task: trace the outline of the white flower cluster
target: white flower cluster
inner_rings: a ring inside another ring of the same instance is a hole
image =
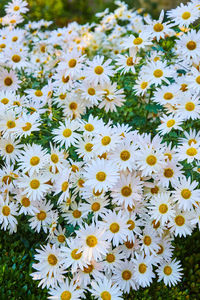
[[[155,277],[170,286],[180,281],[183,274],[181,264],[173,256],[173,241],[175,237],[191,235],[196,226],[200,227],[200,190],[196,179],[200,170],[198,166],[200,159],[200,131],[195,130],[200,116],[200,32],[192,25],[200,16],[199,0],[195,0],[167,12],[168,20],[164,22],[164,10],[157,21],[139,11],[129,10],[125,3],[116,0],[118,7],[112,14],[107,10],[96,15],[102,19],[98,24],[79,25],[74,22],[63,28],[48,30],[53,22],[30,22],[22,27],[17,25],[23,23],[23,14],[27,12],[27,2],[20,0],[12,0],[5,8],[6,14],[2,19],[0,33],[0,188],[0,219],[1,229],[16,232],[20,215],[26,215],[30,228],[38,233],[42,231],[47,234],[48,243],[41,241],[41,249],[36,250],[33,279],[39,280],[39,286],[49,288],[49,299],[83,299],[85,290],[98,299],[109,300],[122,299],[124,293],[150,285]],[[125,105],[127,94],[125,90],[127,77],[129,80],[129,87],[139,103],[160,107],[160,114],[147,113],[147,132],[141,133],[127,124],[107,122],[91,113],[94,108],[104,109],[104,113],[116,112],[118,107]],[[157,119],[160,121],[155,135],[148,133],[148,125]]]

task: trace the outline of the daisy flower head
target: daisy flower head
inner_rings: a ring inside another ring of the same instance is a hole
[[[49,176],[46,175],[41,173],[39,174],[34,173],[32,176],[28,176],[24,174],[24,175],[20,177],[17,183],[17,184],[19,188],[23,188],[28,197],[29,197],[34,201],[42,199],[42,197],[46,194],[50,187],[49,183]]]
[[[195,120],[200,118],[200,100],[198,96],[191,96],[186,93],[185,93],[184,97],[182,97],[177,108],[176,114],[179,116],[180,116],[181,119],[186,120],[190,119]]]
[[[160,118],[161,122],[161,126],[160,124],[157,129],[161,135],[164,135],[168,133],[173,129],[182,131],[184,129],[181,126],[183,122],[183,118],[177,115],[173,115],[169,114],[171,115],[164,115]]]
[[[102,300],[113,299],[118,300],[122,299],[122,292],[117,284],[113,284],[113,282],[105,277],[104,276],[103,280],[96,281],[92,281],[91,283],[92,289],[91,287],[90,291],[94,297],[95,296],[97,299]]]
[[[9,137],[7,138],[0,138],[0,154],[5,160],[8,165],[10,161],[13,165],[16,161],[21,152],[21,148],[22,146],[18,143],[20,142],[16,140],[13,138]]]
[[[191,223],[192,214],[187,212],[187,211],[185,212],[177,208],[176,207],[176,211],[175,215],[171,221],[169,222],[168,227],[170,228],[170,232],[174,234],[174,236],[182,236],[186,237],[186,235],[191,235],[192,231],[194,227]]]
[[[49,157],[49,156],[46,149],[43,149],[41,145],[34,144],[30,145],[28,144],[26,145],[25,145],[18,158],[19,158],[18,162],[20,171],[21,170],[23,170],[24,173],[28,172],[31,177],[34,173],[37,173],[38,174],[45,165],[47,165]]]
[[[181,58],[191,63],[192,62],[196,63],[197,64],[199,63],[200,55],[200,33],[195,31],[196,30],[192,29],[186,34],[183,34],[179,39],[177,42],[176,49],[176,51]]]
[[[111,242],[112,240],[112,244],[115,246],[117,246],[121,243],[126,240],[126,238],[129,234],[129,228],[128,230],[129,224],[127,224],[127,220],[126,216],[122,215],[122,214],[121,210],[118,214],[115,212],[110,212],[105,215],[102,226],[106,229],[105,235],[105,239]]]
[[[77,225],[81,226],[83,222],[83,218],[86,214],[87,213],[83,214],[82,209],[80,206],[80,204],[77,204],[74,200],[70,205],[70,210],[68,207],[69,204],[68,201],[70,202],[71,200],[69,196],[66,201],[66,202],[62,203],[61,207],[62,209],[64,204],[65,205],[67,209],[64,209],[63,213],[62,211],[62,215],[67,222],[69,224],[73,225],[75,227]]]
[[[34,230],[39,233],[41,230],[42,228],[43,230],[46,234],[48,230],[48,226],[51,224],[52,218],[52,211],[53,205],[49,202],[42,200],[44,201],[42,201],[35,203],[35,207],[36,209],[33,216],[29,219],[30,225],[30,227]]]
[[[17,231],[17,226],[18,222],[16,218],[16,217],[18,214],[17,209],[18,211],[18,204],[14,204],[16,203],[10,201],[9,198],[8,193],[5,201],[2,197],[1,195],[0,198],[0,219],[1,229],[5,230],[9,229],[9,232],[10,234]]]
[[[161,150],[157,149],[156,151],[153,147],[143,146],[140,151],[137,151],[136,158],[136,162],[138,166],[139,170],[143,171],[142,172],[142,176],[148,176],[152,174],[153,173],[158,173],[158,172],[162,166],[165,166],[166,162],[165,164],[164,156]]]
[[[28,10],[27,5],[29,4],[25,1],[21,0],[12,0],[12,1],[8,3],[5,7],[5,9],[6,13],[10,15],[19,14],[23,14],[27,12]]]
[[[153,271],[152,264],[150,263],[150,259],[149,257],[145,257],[145,258],[141,255],[136,254],[136,258],[132,260],[134,264],[134,278],[138,285],[142,287],[146,287],[150,285],[152,282],[153,278],[155,278],[155,275]]]
[[[52,288],[49,289],[49,295],[48,299],[54,299],[69,300],[67,299],[79,300],[81,297],[83,293],[83,290],[79,288],[78,287],[77,282],[76,284],[73,280],[65,279],[65,281],[60,283],[59,282],[59,286]]]
[[[169,193],[161,193],[158,195],[153,197],[151,200],[150,212],[151,216],[156,222],[157,223],[158,221],[161,222],[162,226],[166,224],[169,221],[175,216],[175,212],[173,209],[173,202],[171,198],[170,197]]]
[[[185,5],[182,3],[176,8],[168,11],[167,14],[170,19],[177,25],[180,27],[190,27],[188,26],[194,22],[194,21],[198,19],[199,15],[199,13],[198,8],[194,6],[190,1],[187,5]]]
[[[11,91],[17,91],[20,86],[21,81],[19,80],[17,75],[15,71],[13,70],[7,71],[9,70],[3,69],[1,69],[0,80],[0,87],[2,90]]]
[[[200,142],[196,143],[193,142],[189,145],[185,143],[177,148],[177,157],[178,157],[180,161],[182,161],[186,159],[189,164],[195,160],[200,160]]]
[[[150,84],[155,84],[155,86],[161,85],[163,81],[164,82],[168,84],[170,83],[168,79],[173,77],[174,73],[173,69],[171,67],[167,66],[166,62],[157,61],[155,62],[150,62],[145,65],[141,68],[140,75],[145,80],[148,82],[149,80],[150,82]]]
[[[100,227],[98,227],[98,222],[96,226],[93,222],[89,227],[86,223],[85,227],[81,227],[78,232],[77,235],[80,240],[80,245],[82,252],[83,250],[83,258],[90,262],[92,260],[101,260],[103,255],[106,255],[110,246],[110,243],[106,241],[105,232],[105,228],[104,230]]]
[[[147,32],[152,39],[152,41],[155,37],[158,42],[162,37],[163,39],[166,35],[170,35],[174,33],[173,32],[171,28],[173,25],[168,22],[163,22],[164,18],[164,10],[161,11],[161,12],[158,20],[151,20],[151,19],[148,14],[144,19],[147,24],[146,26],[145,24],[145,32]]]
[[[197,205],[196,204],[200,202],[200,189],[196,189],[198,185],[198,182],[194,180],[192,182],[191,177],[186,178],[184,177],[179,179],[174,186],[173,196],[174,200],[176,200],[180,209],[183,209],[184,211],[193,210],[193,207]]]
[[[63,255],[58,247],[56,247],[55,243],[53,246],[49,244],[45,245],[47,246],[41,246],[41,249],[36,249],[37,254],[35,254],[34,259],[39,262],[33,264],[33,268],[38,271],[32,273],[31,275],[35,280],[40,279],[46,279],[45,281],[41,280],[39,284],[39,287],[42,283],[44,288],[45,287],[54,287],[58,285],[58,283],[62,283],[64,278],[63,273],[65,273],[64,269],[63,268]]]
[[[153,229],[149,228],[146,227],[143,231],[143,233],[140,238],[142,243],[141,248],[141,250],[143,250],[145,254],[145,255],[149,256],[150,254],[154,254],[152,255],[156,256],[156,253],[159,249],[158,242],[158,238],[157,234]]]
[[[129,48],[129,54],[125,54],[125,55],[118,54],[116,58],[116,65],[119,67],[115,70],[118,71],[116,72],[121,71],[120,74],[125,74],[130,72],[135,73],[135,65],[137,65],[141,59],[141,58],[136,56],[137,52],[137,49],[135,48]]]
[[[113,67],[111,64],[112,60],[110,59],[104,62],[104,56],[95,56],[92,61],[89,61],[87,62],[88,66],[85,72],[86,72],[86,80],[90,83],[94,83],[96,86],[99,82],[102,86],[105,83],[109,82],[111,76],[112,77],[114,74]]]
[[[143,200],[142,199],[142,183],[139,177],[135,175],[128,174],[128,176],[122,175],[121,174],[120,178],[116,184],[112,189],[111,195],[112,199],[112,202],[118,205],[124,205],[125,208],[131,207],[135,205],[135,202]]]
[[[53,130],[52,134],[54,135],[53,140],[53,141],[57,143],[62,147],[64,144],[66,149],[72,145],[74,146],[76,142],[79,138],[79,134],[76,132],[79,128],[79,125],[77,121],[75,120],[68,120],[66,119],[64,124],[60,122],[60,124],[59,128]]]
[[[100,193],[102,190],[106,191],[110,188],[114,186],[114,185],[117,181],[119,177],[119,173],[116,166],[114,165],[113,165],[112,161],[109,161],[102,159],[97,158],[99,159],[97,159],[93,161],[85,167],[84,175],[86,179],[85,186],[90,186],[94,188],[95,192],[99,191]]]
[[[76,237],[75,239],[71,238],[72,239],[67,239],[67,247],[61,247],[61,250],[64,256],[65,262],[64,260],[64,265],[67,270],[70,267],[72,271],[72,273],[75,273],[78,269],[79,268],[82,270],[88,267],[89,261],[85,259],[87,258],[85,257],[83,257],[83,252],[81,248],[80,239]]]
[[[137,290],[138,286],[138,285],[136,282],[134,274],[135,273],[134,266],[133,262],[130,262],[126,260],[123,262],[121,262],[121,264],[116,266],[116,267],[113,271],[114,273],[112,277],[113,282],[118,285],[121,290],[125,293],[129,293],[131,289],[136,290]]]
[[[145,48],[150,45],[151,45],[150,35],[146,32],[141,32],[137,37],[133,35],[124,40],[123,44],[124,48],[137,48],[135,49],[139,50],[143,48]]]
[[[159,283],[162,279],[164,281],[165,285],[167,285],[170,287],[176,285],[181,279],[183,274],[182,273],[183,268],[181,266],[180,261],[178,261],[175,259],[169,262],[164,262],[160,265],[156,271],[158,275],[158,281]]]

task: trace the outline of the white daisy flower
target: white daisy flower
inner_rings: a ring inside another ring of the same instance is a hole
[[[113,282],[105,277],[104,276],[103,280],[93,281],[91,283],[92,289],[91,287],[90,291],[94,297],[100,300],[102,299],[104,300],[109,299],[113,299],[118,300],[122,299],[122,292],[118,286],[117,284],[113,284]]]
[[[178,261],[174,259],[170,262],[164,262],[160,265],[156,271],[159,277],[158,280],[159,283],[162,279],[164,281],[165,285],[167,285],[170,287],[176,285],[181,279],[183,274],[182,273],[183,268],[181,266],[180,261]]]

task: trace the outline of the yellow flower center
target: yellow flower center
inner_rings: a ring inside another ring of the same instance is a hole
[[[160,248],[157,253],[159,255],[161,255],[164,251],[164,249],[162,245],[160,244],[158,244]]]
[[[35,166],[39,164],[40,160],[41,159],[37,156],[33,156],[30,160],[30,164],[33,166]]]
[[[110,231],[113,233],[117,233],[120,229],[120,227],[118,223],[112,223],[110,226]]]
[[[142,44],[143,40],[142,38],[138,37],[134,39],[133,42],[134,45],[138,45]]]
[[[121,194],[125,197],[129,197],[132,193],[132,189],[128,186],[124,186],[121,190]]]
[[[179,215],[180,216],[176,216],[175,221],[175,223],[179,226],[183,226],[185,223],[185,218],[183,216]]]
[[[132,274],[130,270],[124,270],[122,273],[122,278],[125,280],[130,280],[132,276]]]
[[[94,266],[92,264],[87,267],[84,267],[83,270],[84,273],[88,274],[92,272],[94,268]]]
[[[133,230],[135,227],[135,222],[132,220],[128,220],[127,223],[129,226],[128,228],[129,230]],[[129,224],[130,224],[131,225],[129,225]]]
[[[172,271],[172,268],[169,266],[165,266],[163,272],[164,270],[164,274],[168,276],[171,275]]]
[[[61,297],[61,300],[70,300],[71,298],[71,292],[69,291],[63,291],[60,297]]]
[[[159,69],[156,69],[153,73],[153,75],[157,78],[159,78],[163,76],[163,71]]]
[[[181,196],[185,199],[189,199],[191,196],[191,191],[188,189],[183,189],[181,192]]]
[[[43,92],[40,90],[36,90],[35,92],[35,96],[39,97],[43,96]]]
[[[10,215],[10,208],[7,206],[3,206],[2,209],[2,213],[5,217],[6,216]]]
[[[144,244],[147,246],[149,246],[151,243],[152,242],[151,237],[146,235],[143,240]]]
[[[130,156],[131,156],[129,151],[125,150],[123,150],[120,154],[120,156],[121,160],[125,161],[129,160]]]
[[[138,269],[141,274],[144,274],[146,272],[147,268],[146,264],[143,263],[139,264],[139,265]]]
[[[22,127],[23,131],[25,131],[25,132],[30,130],[32,128],[32,124],[28,122],[25,124],[27,125]]]
[[[39,180],[35,179],[34,179],[30,181],[30,187],[33,189],[38,189],[40,185],[40,184]]]
[[[55,266],[56,265],[58,261],[57,257],[53,254],[50,254],[48,257],[48,263],[53,266]]]
[[[76,110],[78,106],[76,102],[72,102],[69,104],[69,108],[72,110]]]
[[[164,156],[166,156],[171,162],[172,158],[172,154],[170,153],[165,153]]]
[[[57,238],[60,243],[64,243],[65,241],[65,236],[61,234],[62,235],[58,235]]]
[[[195,108],[195,104],[192,102],[187,102],[185,105],[185,109],[188,111],[193,111]]]
[[[142,82],[140,85],[141,89],[145,89],[148,85],[148,82]]]
[[[16,127],[16,125],[15,121],[10,120],[8,121],[7,122],[7,126],[10,130],[11,129],[15,127]]]
[[[66,93],[64,94],[61,93],[59,96],[60,99],[63,100],[66,98]]]
[[[66,139],[67,138],[71,136],[72,134],[72,133],[71,129],[66,128],[65,130],[64,128],[63,135]]]
[[[66,76],[62,76],[62,82],[64,83],[68,83],[68,82],[70,78],[69,76],[65,77]]]
[[[170,92],[166,92],[163,97],[165,100],[171,100],[173,98],[173,94]]]
[[[41,221],[45,220],[47,215],[45,211],[41,210],[38,214],[37,212],[37,218],[40,222]]]
[[[195,41],[189,41],[186,45],[189,51],[190,50],[192,51],[196,49],[197,45]]]
[[[57,154],[51,154],[51,161],[56,164],[57,162],[58,164],[59,158]]]
[[[128,57],[126,61],[127,66],[133,66],[133,57]]]
[[[191,17],[191,13],[189,12],[184,12],[182,15],[182,19],[186,20],[190,18]]]
[[[61,186],[62,192],[66,192],[68,188],[69,184],[66,180],[65,182],[62,183],[62,188]]]
[[[156,229],[160,227],[160,222],[158,221],[157,223],[156,220],[153,220],[152,223],[154,229]]]
[[[189,148],[188,148],[186,152],[187,155],[191,156],[195,156],[197,153],[197,149],[193,147]]]
[[[192,143],[196,144],[198,142],[194,139],[191,139],[188,141],[188,145],[192,146],[191,145]]]
[[[148,157],[147,155],[146,162],[147,164],[151,166],[154,166],[156,164],[157,160],[157,158],[153,155],[149,155]]]
[[[80,218],[82,214],[81,211],[77,210],[74,210],[73,213],[74,218],[78,219],[79,218]]]
[[[111,294],[107,291],[103,291],[101,294],[101,299],[104,300],[111,300]]]
[[[104,136],[101,140],[102,145],[106,146],[106,145],[110,144],[111,140],[112,139],[108,136]]]
[[[12,39],[13,42],[16,42],[18,39],[17,35],[16,37],[15,35]]]
[[[96,246],[98,242],[97,238],[93,235],[89,235],[86,239],[86,244],[90,247],[95,247]]]
[[[16,63],[20,62],[21,61],[21,57],[18,55],[13,55],[12,57],[12,61]]]
[[[170,178],[173,177],[174,173],[173,169],[169,168],[165,168],[167,169],[164,169],[164,175],[166,178]]]
[[[165,204],[161,204],[159,207],[159,211],[162,215],[163,214],[167,213],[168,209],[168,206]]]
[[[5,98],[4,97],[1,101],[1,103],[5,105],[9,103],[9,99]]]
[[[133,242],[131,241],[132,242],[128,241],[124,243],[127,249],[132,249],[134,246]]]
[[[164,29],[164,26],[160,23],[156,23],[153,28],[155,30],[153,31],[160,32]]]
[[[16,11],[17,11],[21,8],[20,7],[16,5],[17,6],[14,6],[13,10]]]
[[[4,80],[4,84],[7,86],[11,86],[13,83],[13,81],[11,77],[6,77]]]
[[[30,202],[29,198],[25,197],[23,199],[22,197],[21,204],[25,207],[29,207],[30,206]]]
[[[168,128],[170,128],[174,126],[175,122],[175,120],[173,119],[169,120],[168,120],[166,124]]]
[[[77,63],[76,59],[70,59],[68,63],[68,64],[70,68],[74,68],[75,67]]]
[[[74,249],[71,253],[71,257],[75,260],[79,260],[81,258],[82,254],[82,252],[77,253],[78,251],[78,249]]]
[[[87,152],[91,152],[93,147],[93,144],[92,143],[88,143],[85,145],[85,149]]]
[[[106,257],[106,261],[110,263],[113,263],[115,260],[115,255],[111,253],[108,253]]]
[[[11,144],[7,144],[5,148],[6,152],[10,154],[11,153],[14,151],[14,146]]]
[[[103,192],[103,189],[102,191],[98,191],[97,189],[96,193],[94,189],[93,190],[93,194],[95,197],[99,197]]]
[[[92,96],[96,94],[95,89],[93,88],[89,88],[88,90],[88,94]]]
[[[87,123],[84,127],[86,131],[92,132],[94,130],[94,126],[93,125],[88,123],[88,125]]]
[[[159,190],[159,189],[156,185],[155,187],[151,188],[151,193],[154,194],[158,194]]]
[[[200,76],[196,77],[196,83],[199,84],[200,84]]]
[[[99,202],[94,202],[91,207],[92,211],[95,211],[93,212],[99,211],[100,207],[101,207]]]
[[[106,173],[101,171],[96,174],[96,179],[101,182],[105,181],[106,177]]]
[[[97,75],[101,75],[104,71],[103,67],[101,66],[96,66],[94,70],[94,71]]]

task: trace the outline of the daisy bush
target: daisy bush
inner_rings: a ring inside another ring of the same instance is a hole
[[[184,274],[181,262],[176,257],[173,241],[177,237],[189,237],[195,228],[200,229],[200,130],[200,34],[198,20],[200,16],[200,0],[195,0],[166,12],[162,11],[157,21],[141,10],[129,9],[124,2],[116,1],[117,9],[113,12],[105,11],[97,14],[98,22],[82,25],[74,22],[63,28],[51,29],[52,23],[42,20],[38,22],[23,22],[28,10],[26,1],[14,0],[5,6],[6,15],[1,18],[0,41],[0,186],[0,229],[14,234],[20,226],[27,226],[29,234],[38,236],[38,245],[33,255],[31,278],[37,281],[39,287],[48,289],[48,298],[65,300],[88,299],[118,300],[124,298],[126,293],[150,286],[156,280],[170,287],[181,281]]]

